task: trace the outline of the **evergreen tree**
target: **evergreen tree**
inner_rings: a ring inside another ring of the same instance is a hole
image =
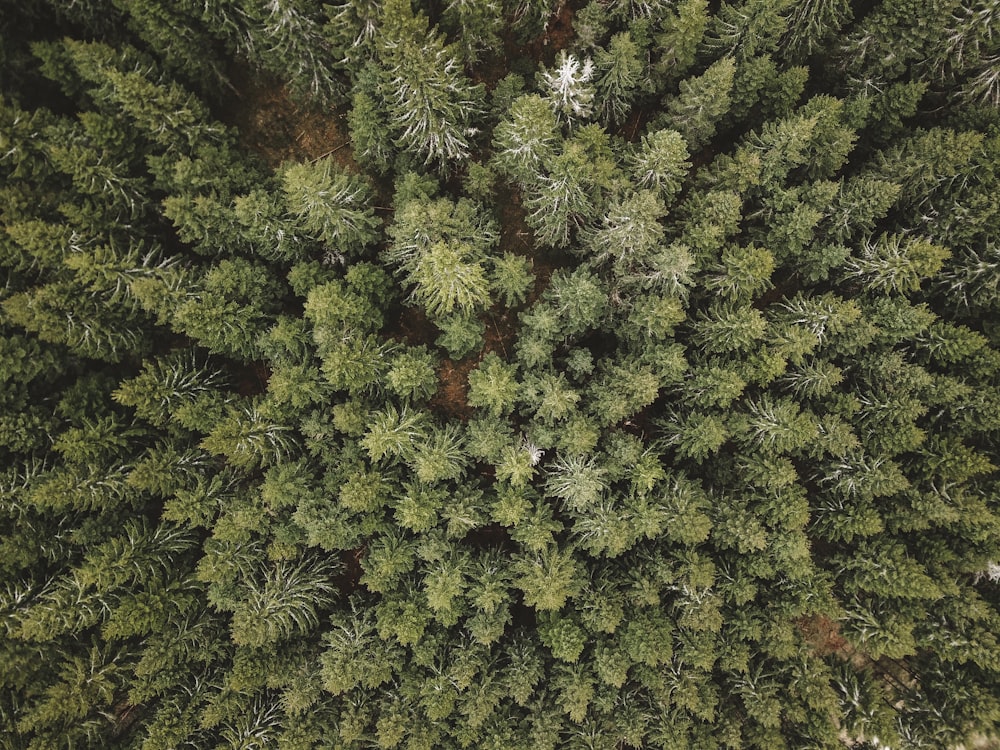
[[[292,164],[285,168],[283,174],[283,187],[290,213],[296,216],[304,230],[324,242],[334,246],[338,252],[353,252],[371,242],[375,236],[373,231],[377,223],[369,206],[370,198],[366,186],[357,179],[336,169],[329,157],[309,164]]]
[[[537,95],[525,95],[514,100],[507,118],[501,121],[494,130],[493,141],[495,152],[493,160],[503,174],[521,183],[532,183],[552,157],[555,146],[559,141],[556,118],[543,99]]]
[[[592,102],[595,92],[593,86],[589,84],[595,73],[595,66],[591,59],[580,60],[562,50],[558,59],[556,67],[552,70],[543,69],[540,74],[541,86],[546,93],[548,102],[559,118],[571,124],[578,120],[588,119],[592,113]]]
[[[380,56],[379,92],[396,136],[395,142],[398,147],[423,159],[424,165],[433,163],[443,170],[451,163],[465,160],[470,155],[471,139],[476,130],[470,124],[472,117],[481,110],[482,90],[470,83],[462,73],[456,51],[444,43],[442,35],[429,29],[425,16],[413,14],[408,3],[387,0],[383,9]]]
[[[667,114],[664,119],[665,124],[679,132],[691,149],[701,148],[715,133],[717,124],[729,109],[730,98],[736,67],[732,58],[724,57],[712,65],[700,76],[680,82],[680,93],[666,103]]]

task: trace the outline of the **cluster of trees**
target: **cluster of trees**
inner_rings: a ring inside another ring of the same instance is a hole
[[[404,0],[35,0],[0,5],[0,574],[0,748],[276,748],[537,749],[944,748],[996,733],[1000,717],[1000,326],[1000,5],[992,0],[734,0],[466,0],[419,4]],[[331,156],[270,167],[242,148],[221,104],[234,64],[278,77],[302,101],[346,115],[354,160]]]

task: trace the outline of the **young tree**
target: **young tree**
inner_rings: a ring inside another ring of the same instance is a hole
[[[899,235],[883,235],[876,242],[866,241],[860,256],[851,259],[845,264],[844,279],[859,279],[867,290],[902,293],[917,291],[924,279],[935,275],[950,256],[950,251],[919,238],[905,239]]]
[[[543,68],[540,73],[540,86],[546,94],[548,102],[558,117],[571,125],[580,120],[586,120],[592,115],[593,101],[595,90],[590,82],[595,73],[595,66],[590,57],[580,61],[573,55],[561,49],[556,66],[553,70]]]
[[[335,598],[337,590],[331,579],[335,568],[327,559],[316,558],[296,561],[281,560],[251,578],[244,578],[232,616],[230,627],[232,640],[239,645],[259,648],[316,629],[320,622],[318,612],[324,610]]]
[[[632,416],[655,401],[662,385],[659,378],[650,367],[626,360],[621,364],[607,365],[603,367],[600,376],[594,379],[589,389],[592,413],[603,425],[610,425]]]
[[[341,86],[334,76],[335,62],[316,16],[312,14],[310,5],[289,0],[264,0],[260,2],[240,3],[238,7],[245,12],[246,21],[238,20],[246,25],[245,35],[241,42],[245,47],[244,51],[268,68],[287,79],[293,91],[301,97],[310,97],[322,102],[332,101]],[[238,16],[238,11],[228,17]]]
[[[332,246],[336,251],[348,253],[357,252],[375,239],[378,222],[372,211],[370,189],[360,178],[350,175],[335,165],[331,158],[327,157],[314,162],[290,164],[282,171],[282,183],[289,212],[297,218],[303,230]]]
[[[436,368],[437,360],[425,347],[415,347],[396,356],[386,376],[387,387],[404,399],[414,401],[429,398],[438,388]]]
[[[358,163],[379,173],[386,173],[397,151],[393,143],[393,129],[390,115],[380,104],[382,97],[380,93],[377,72],[365,67],[357,77],[351,100],[351,108],[347,116],[353,154]]]
[[[723,353],[744,350],[764,337],[767,325],[764,317],[759,310],[750,307],[713,304],[706,313],[702,313],[694,325],[695,339],[705,351],[712,353]]]
[[[282,463],[299,450],[299,441],[293,429],[270,416],[257,404],[250,403],[237,406],[231,406],[225,419],[216,426],[202,442],[202,447],[212,453],[224,455],[234,466],[249,469]]]
[[[526,301],[527,294],[535,279],[531,271],[532,267],[531,258],[507,252],[502,257],[494,258],[490,278],[491,287],[507,307],[513,307]]]
[[[663,123],[679,132],[691,150],[699,150],[715,133],[717,124],[729,109],[731,91],[736,70],[735,62],[729,57],[724,57],[713,64],[700,76],[684,80],[680,84],[680,93],[666,102],[666,115]]]
[[[142,71],[142,56],[132,48],[126,48],[122,54],[105,44],[66,39],[48,53],[65,59],[90,89],[96,100],[105,106],[123,113],[144,136],[160,147],[178,155],[189,153],[194,144],[223,143],[227,136],[225,128],[211,118],[205,105],[175,82],[156,80],[155,68]]]
[[[443,12],[443,26],[458,38],[463,60],[468,65],[478,62],[485,52],[488,56],[502,45],[501,34],[504,24],[504,14],[501,0],[488,0],[484,3],[473,0],[450,0]]]
[[[272,324],[282,286],[268,271],[264,265],[239,258],[221,260],[185,291],[173,311],[173,326],[198,340],[212,351],[242,359],[253,359],[259,357],[261,337]]]
[[[498,238],[495,226],[476,204],[465,200],[454,203],[446,199],[429,200],[413,199],[403,204],[397,212],[390,234],[394,240],[386,255],[413,288],[412,296],[432,317],[443,319],[453,313],[469,314],[488,305],[490,288],[485,266],[486,254]]]
[[[807,0],[792,6],[788,19],[788,27],[782,42],[786,57],[792,60],[801,60],[821,50],[843,26],[852,20],[853,14],[850,4],[840,0]]]
[[[615,275],[626,276],[638,266],[646,265],[653,252],[661,245],[666,233],[660,221],[667,211],[656,193],[645,189],[626,196],[611,203],[598,228],[585,239],[595,264],[611,263]]]
[[[596,94],[604,121],[610,124],[620,124],[624,122],[631,108],[631,104],[642,84],[644,68],[640,55],[641,49],[626,31],[613,36],[607,49],[601,49],[593,59],[597,73],[595,84]]]
[[[463,161],[470,155],[470,139],[477,131],[471,126],[472,116],[481,111],[483,94],[481,87],[472,85],[462,72],[456,51],[444,43],[443,36],[430,29],[426,17],[412,14],[409,3],[401,0],[386,0],[383,8],[381,41],[379,57],[381,67],[379,89],[396,135],[396,143],[403,150],[423,159],[424,164],[436,164],[441,171],[453,163]]]
[[[139,417],[158,427],[167,426],[180,405],[195,402],[201,395],[215,393],[228,385],[228,378],[223,371],[203,362],[194,350],[182,350],[166,356],[145,361],[141,374],[121,382],[112,397],[118,402],[133,408]]]
[[[747,0],[746,2],[722,5],[705,39],[705,46],[726,55],[733,55],[740,59],[750,58],[758,54],[770,52],[776,47],[788,24],[787,13],[792,4],[791,0]]]
[[[568,599],[577,595],[582,587],[581,577],[583,572],[580,563],[575,559],[572,548],[563,549],[551,544],[537,553],[521,554],[516,557],[512,569],[515,575],[515,585],[523,592],[525,604],[539,611],[560,610]]]
[[[689,415],[674,413],[666,416],[660,424],[662,445],[674,448],[679,457],[692,459],[699,462],[718,452],[730,435],[725,421],[717,415],[695,413]]]
[[[533,183],[547,166],[555,152],[555,148],[561,140],[554,112],[542,97],[536,94],[522,95],[514,100],[505,118],[499,122],[493,132],[493,143],[494,153],[492,160],[504,175],[523,184]]]
[[[8,296],[0,302],[8,322],[36,334],[43,341],[64,345],[79,355],[112,362],[120,361],[130,353],[148,350],[150,327],[148,320],[107,305],[89,290],[73,282],[61,281],[46,284]]]
[[[664,129],[643,136],[641,140],[641,148],[633,154],[632,161],[633,175],[642,186],[658,191],[661,197],[668,202],[679,192],[684,176],[691,165],[687,160],[689,155],[686,144],[681,134],[674,130]]]
[[[687,72],[696,59],[697,50],[703,38],[710,20],[707,0],[681,0],[671,12],[660,15],[660,32],[654,36],[656,49],[660,54],[654,68],[657,74],[673,80]]]
[[[489,353],[483,359],[477,368],[470,372],[468,402],[470,406],[488,408],[493,417],[498,418],[509,412],[514,406],[519,390],[516,374],[516,367],[505,363],[494,353]]]
[[[543,298],[551,307],[554,318],[551,322],[558,326],[552,331],[553,336],[560,334],[566,338],[578,336],[601,325],[608,308],[608,295],[606,289],[599,278],[583,266],[569,273],[559,272],[553,276]]]
[[[581,170],[586,159],[585,153],[571,144],[564,152],[550,160],[548,174],[539,177],[523,203],[529,212],[527,219],[540,243],[563,248],[570,243],[573,231],[583,225],[584,221],[592,215],[594,209]]]
[[[728,247],[723,251],[721,263],[713,269],[714,273],[705,280],[706,287],[735,302],[749,303],[758,295],[772,287],[770,279],[775,267],[775,259],[768,250],[751,245],[746,247]]]
[[[458,479],[464,471],[468,463],[468,457],[464,449],[464,439],[460,429],[453,424],[440,429],[432,429],[425,439],[414,445],[408,463],[419,481],[428,484],[449,480]]]

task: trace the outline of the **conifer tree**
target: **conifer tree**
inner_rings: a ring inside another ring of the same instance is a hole
[[[356,251],[374,239],[375,218],[369,205],[370,199],[367,188],[361,181],[337,169],[328,157],[308,164],[291,164],[283,172],[283,188],[290,213],[296,216],[304,230],[324,242],[335,247],[339,253]]]
[[[679,95],[667,101],[665,122],[668,126],[678,131],[691,149],[701,148],[714,134],[717,124],[729,109],[730,95],[736,68],[732,58],[724,57],[712,65],[700,76],[681,81]]]
[[[379,81],[379,91],[399,148],[420,158],[424,164],[436,164],[442,171],[451,163],[463,161],[469,156],[474,129],[470,123],[473,116],[481,110],[482,90],[470,83],[461,70],[457,52],[447,45],[439,33],[429,29],[427,19],[421,14],[413,15],[408,3],[387,0],[383,7]]]

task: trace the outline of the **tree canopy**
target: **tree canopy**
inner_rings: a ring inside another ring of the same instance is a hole
[[[806,750],[1000,747],[1000,3],[990,0],[452,0],[442,3],[413,0],[29,0],[0,6],[0,750],[233,748],[435,750]]]

